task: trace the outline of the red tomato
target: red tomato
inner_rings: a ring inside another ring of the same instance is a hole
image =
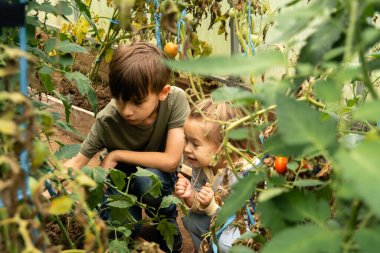
[[[164,50],[165,52],[170,58],[174,58],[178,53],[178,45],[172,42],[169,42],[165,45]]]
[[[286,157],[276,157],[274,164],[274,167],[276,171],[278,174],[282,174],[286,172],[287,168],[287,166],[288,158]]]

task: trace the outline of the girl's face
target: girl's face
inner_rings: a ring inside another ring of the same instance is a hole
[[[198,168],[202,168],[207,167],[217,169],[221,164],[215,164],[215,156],[219,153],[220,149],[220,145],[206,138],[206,135],[209,128],[212,127],[212,124],[207,124],[204,120],[198,119],[188,118],[185,122],[184,126],[185,140],[186,141],[184,151],[187,161],[191,167]]]

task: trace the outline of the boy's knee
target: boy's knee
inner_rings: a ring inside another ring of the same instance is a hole
[[[166,196],[171,194],[173,190],[174,184],[171,179],[169,175],[166,175],[161,172],[158,172],[153,169],[149,169],[154,175],[155,173],[158,179],[161,183],[160,192],[161,193],[159,197],[158,198],[154,198],[150,193],[149,195],[149,191],[153,189],[155,186],[157,182],[156,182],[149,177],[139,177],[135,178],[135,182],[134,183],[138,189],[138,192],[142,195],[144,195],[144,198],[162,199],[163,196]]]

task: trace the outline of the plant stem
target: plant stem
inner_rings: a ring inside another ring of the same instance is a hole
[[[302,97],[296,100],[301,101],[306,101],[322,109],[325,109],[325,105],[308,96],[304,97]]]
[[[345,245],[343,251],[344,252],[349,252],[350,246],[350,242],[355,229],[356,229],[356,225],[359,211],[362,205],[362,202],[359,200],[353,200],[351,207],[351,215],[349,221],[347,225],[346,232],[344,239],[344,243]]]
[[[365,216],[360,224],[360,228],[365,228],[367,225],[371,220],[374,216],[375,216],[373,211],[369,211],[367,215]]]
[[[347,34],[345,43],[344,54],[344,62],[346,63],[351,60],[351,53],[353,45],[355,31],[357,20],[358,1],[356,0],[352,0],[348,1],[348,0],[346,2],[349,6],[350,11],[349,24],[347,30]]]
[[[363,76],[363,81],[365,86],[366,86],[370,93],[373,98],[373,99],[377,100],[378,98],[378,96],[370,80],[368,66],[364,56],[364,52],[363,49],[360,49],[359,52],[359,59],[361,64],[361,68]]]
[[[202,100],[194,84],[194,81],[192,77],[192,76],[191,72],[189,75],[189,79],[191,87],[198,101],[201,101]]]
[[[69,246],[71,249],[75,249],[75,246],[71,240],[68,233],[66,228],[65,227],[62,222],[57,215],[55,215],[51,217],[53,217],[53,218],[58,224],[60,228],[64,238],[69,245]]]
[[[274,109],[276,108],[276,105],[272,105],[264,109],[258,111],[252,114],[246,116],[234,122],[230,125],[227,127],[226,132],[230,131],[236,127],[242,124],[247,121],[248,121],[257,116],[264,113]]]

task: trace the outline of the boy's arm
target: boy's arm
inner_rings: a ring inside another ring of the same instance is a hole
[[[164,152],[140,152],[124,150],[116,150],[109,153],[102,162],[101,166],[105,168],[114,168],[118,162],[139,165],[145,167],[151,168],[155,168],[165,172],[174,172],[177,168],[180,162],[185,143],[184,132],[183,127],[179,127],[177,128],[173,128],[168,131],[166,145]]]
[[[87,165],[90,159],[83,155],[84,154],[78,153],[76,156],[70,159],[63,164],[65,167],[70,168],[76,169],[80,169],[84,166]]]

